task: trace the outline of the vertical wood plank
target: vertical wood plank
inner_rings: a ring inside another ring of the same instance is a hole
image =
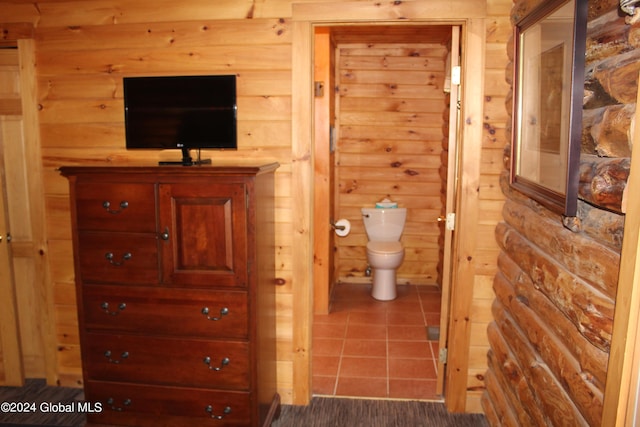
[[[462,84],[462,104],[463,108],[461,112],[462,128],[460,188],[457,205],[464,215],[459,215],[455,232],[454,253],[458,254],[454,261],[454,273],[451,281],[456,284],[452,288],[448,348],[459,351],[448,351],[445,398],[447,408],[453,412],[460,412],[465,410],[467,394],[466,388],[469,359],[469,352],[460,349],[468,349],[471,329],[471,307],[473,299],[473,288],[475,272],[475,256],[478,219],[478,207],[480,179],[480,160],[482,145],[484,57],[485,19],[470,19],[464,28],[465,50],[462,67],[464,74]]]
[[[313,310],[311,301],[313,281],[309,272],[313,271],[313,266],[311,250],[312,246],[311,220],[313,169],[312,142],[313,138],[311,113],[312,97],[313,32],[312,27],[308,22],[294,21],[292,27],[293,35],[292,58],[292,176],[291,197],[294,204],[292,208],[292,247],[294,248],[292,256],[293,298],[293,402],[294,406],[308,404],[311,393],[311,323]]]
[[[4,166],[3,145],[8,143],[5,137],[4,121],[0,115],[0,301],[2,301],[2,310],[0,310],[0,384],[7,386],[23,386],[24,375],[21,346],[17,318],[17,307],[14,274],[12,263],[12,250],[7,238],[9,221],[6,201],[7,197],[4,174]],[[1,54],[0,66],[9,63],[9,58],[17,60],[17,53],[12,50],[6,50]],[[1,81],[0,86],[7,82]]]
[[[331,249],[331,238],[326,239],[319,236],[329,236],[332,231],[330,227],[331,215],[331,198],[330,141],[330,120],[331,102],[333,89],[331,83],[331,48],[330,31],[328,27],[315,29],[314,56],[314,84],[319,83],[323,85],[323,95],[314,94],[314,142],[313,146],[314,154],[314,236],[318,236],[314,241],[314,292],[313,301],[315,314],[329,314],[329,292],[331,288],[330,260],[332,256]]]
[[[32,39],[22,39],[17,42],[20,60],[20,73],[22,96],[22,105],[24,126],[25,158],[25,164],[28,169],[27,180],[33,250],[32,253],[35,293],[39,305],[37,313],[33,313],[39,326],[39,340],[42,344],[45,374],[48,383],[55,384],[57,380],[57,361],[55,323],[55,318],[53,314],[53,286],[49,273],[45,205],[42,164],[42,158],[37,106],[38,107],[36,84],[36,42]]]
[[[445,213],[455,213],[457,208],[455,197],[456,192],[458,155],[459,112],[457,107],[458,103],[460,86],[451,82],[448,141],[448,154]],[[447,347],[449,313],[451,302],[450,298],[452,285],[452,268],[454,252],[452,251],[453,245],[453,232],[445,228],[441,292],[441,308],[439,349]],[[453,26],[452,31],[451,48],[450,52],[451,62],[451,68],[459,66],[460,44],[460,26]],[[442,361],[438,359],[438,373],[436,387],[436,391],[439,395],[444,393],[444,385],[446,366]]]
[[[602,426],[633,426],[637,412],[637,401],[639,397],[638,385],[640,377],[640,290],[636,284],[640,283],[640,260],[638,256],[640,249],[640,196],[640,160],[640,110],[636,110],[635,115],[636,126],[633,136],[633,153],[631,157],[631,167],[629,177],[625,191],[627,196],[636,195],[636,197],[626,197],[626,211],[619,277],[606,385],[603,405]],[[637,96],[640,103],[640,89]]]

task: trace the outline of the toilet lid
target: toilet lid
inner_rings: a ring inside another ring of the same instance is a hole
[[[377,241],[372,242],[367,242],[367,250],[371,252],[385,254],[402,252],[403,248],[401,242],[397,241],[391,242]]]

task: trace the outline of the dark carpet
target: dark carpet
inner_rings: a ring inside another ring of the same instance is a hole
[[[58,387],[47,386],[44,379],[27,379],[23,387],[0,387],[0,427],[17,426],[22,427],[35,426],[77,427],[85,425],[85,415],[76,411],[65,412],[64,407],[73,408],[74,403],[83,399],[83,390],[74,388]]]
[[[442,403],[432,402],[354,399],[342,398],[328,398],[314,397],[309,406],[300,406],[282,405],[280,417],[273,423],[271,427],[458,427],[482,427],[488,425],[483,415],[475,414],[449,414]],[[0,387],[0,404],[14,403],[12,410],[0,410],[0,427],[32,427],[36,426],[61,427],[82,427],[85,423],[85,415],[77,412],[67,413],[46,411],[50,404],[72,404],[83,400],[83,393],[81,389],[47,386],[44,380],[30,378],[23,387]],[[19,407],[18,403],[27,403],[27,407]]]
[[[488,426],[485,417],[479,414],[449,414],[442,403],[432,402],[352,399],[338,398],[324,398],[314,397],[308,407],[283,405],[279,419],[271,427],[421,427],[477,427]]]

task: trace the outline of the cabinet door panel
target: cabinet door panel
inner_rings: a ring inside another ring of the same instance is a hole
[[[111,183],[92,182],[78,182],[76,188],[77,226],[79,230],[122,231],[149,232],[156,232],[155,189],[154,184]]]
[[[91,379],[114,381],[132,381],[151,384],[192,386],[222,389],[249,390],[249,356],[248,343],[243,341],[192,340],[152,337],[140,337],[136,335],[119,335],[103,333],[88,333],[86,339],[83,354]]]
[[[210,183],[206,186],[193,184],[170,183],[160,185],[159,193],[160,213],[160,229],[168,231],[169,239],[162,244],[163,283],[181,286],[209,287],[220,286],[247,286],[247,233],[246,192],[244,183]]]
[[[201,337],[232,338],[247,339],[249,319],[247,296],[246,292],[236,291],[217,292],[197,289],[190,289],[147,287],[134,287],[111,285],[85,285],[82,292],[84,327],[90,331],[106,330],[127,333],[166,335],[189,337]]]
[[[147,235],[120,233],[105,233],[79,232],[80,274],[84,282],[107,283],[155,284],[159,282],[158,243],[156,236]]]

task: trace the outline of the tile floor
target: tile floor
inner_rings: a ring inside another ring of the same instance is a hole
[[[377,301],[370,296],[370,284],[346,284],[337,284],[332,297],[330,315],[314,315],[313,336],[313,395],[401,399],[440,400],[436,393],[438,341],[428,341],[427,326],[438,326],[440,321],[440,290],[434,286],[399,285],[397,299],[386,302]]]

